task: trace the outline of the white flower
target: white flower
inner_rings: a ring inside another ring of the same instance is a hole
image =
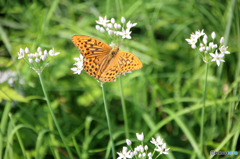
[[[148,150],[148,146],[146,144],[144,147],[145,150]]]
[[[113,26],[113,24],[112,23],[108,23],[107,26],[107,27],[112,28]]]
[[[112,42],[108,45],[112,47],[116,46],[116,44]]]
[[[159,135],[156,139],[155,141],[155,138],[152,137],[152,141],[150,141],[151,143],[157,146],[160,145],[164,144],[163,143],[162,141],[164,140],[160,138],[160,137]]]
[[[215,32],[212,32],[211,35],[212,39],[215,39],[216,37],[216,36]]]
[[[121,23],[125,23],[126,21],[124,17],[121,17]]]
[[[163,152],[161,153],[165,154],[169,154],[168,153],[167,151],[171,148],[167,148],[166,150],[166,144],[165,142],[162,146],[162,150]]]
[[[29,53],[29,50],[26,46],[25,51],[25,53]]]
[[[81,67],[74,67],[70,69],[75,72],[73,73],[75,74],[80,74],[83,68]]]
[[[143,131],[141,134],[137,133],[136,134],[137,138],[139,141],[143,141],[144,137]]]
[[[137,25],[137,23],[133,23],[133,25],[130,20],[129,20],[126,26],[128,27],[126,28],[130,28],[129,29]]]
[[[192,45],[197,43],[197,36],[193,35],[191,35],[190,39],[185,39],[188,43],[188,44]]]
[[[225,47],[224,45],[219,48],[219,49],[221,53],[226,54],[230,54],[229,50],[228,52],[227,49],[229,47]]]
[[[209,42],[209,46],[211,49],[214,44],[213,42]]]
[[[115,30],[116,29],[118,29],[118,24],[116,22],[114,25]]]
[[[206,47],[206,51],[209,51],[210,49],[207,45]]]
[[[157,149],[153,149],[156,151],[160,152],[161,155],[163,151],[161,146],[157,146]]]
[[[126,141],[127,145],[131,145],[131,141],[128,139],[126,139]]]
[[[47,57],[45,55],[41,55],[40,58],[44,61]]]
[[[48,57],[48,55],[47,50],[44,50],[44,56]]]
[[[114,34],[113,33],[113,30],[109,30],[108,33],[110,35]]]
[[[100,26],[98,25],[96,25],[96,30],[100,30]]]
[[[214,58],[210,61],[216,61],[216,63],[219,67],[220,63],[221,62],[226,62],[222,59],[221,58],[225,55],[223,54],[218,54],[217,50],[216,49],[215,54],[211,53],[209,54]]]
[[[59,52],[54,53],[54,47],[53,49],[49,51],[49,55],[51,56],[55,56],[61,53]]]
[[[206,47],[200,47],[199,50],[201,52],[203,52],[205,48]]]
[[[114,24],[115,23],[115,19],[113,18],[111,18],[111,23]]]
[[[151,157],[152,155],[152,153],[150,151],[148,154],[148,157]]]
[[[191,45],[192,49],[195,49],[197,47],[195,46],[197,45],[193,44]]]
[[[40,61],[41,60],[37,58],[36,57],[35,62],[39,63]]]
[[[141,152],[138,156],[140,159],[142,156]]]
[[[30,58],[28,59],[29,63],[32,63],[34,61],[32,60],[34,59]]]
[[[107,16],[104,17],[104,18],[100,16],[99,15],[99,20],[96,20],[96,24],[97,23],[101,25],[106,25],[107,22],[109,22],[109,20],[107,20]]]
[[[105,32],[104,28],[102,27],[100,27],[100,32],[103,32],[101,33]]]
[[[32,58],[34,55],[31,53],[27,55],[29,57],[27,58]]]
[[[195,30],[195,35],[197,38],[197,39],[203,35],[205,35],[204,31],[203,33],[204,29],[202,29],[201,33],[200,30],[196,31]]]
[[[119,24],[117,24],[117,28],[120,29],[121,29],[121,25]]]
[[[131,39],[131,35],[130,37],[131,32],[129,28],[125,30],[122,28],[122,32],[121,33],[123,40],[124,38]]]
[[[21,47],[20,50],[18,53],[18,59],[24,58],[24,51]]]
[[[116,153],[120,156],[116,159],[123,159],[132,158],[132,156],[130,154],[131,151],[128,151],[127,153],[127,147],[123,147],[123,148],[122,152],[118,152]]]
[[[145,151],[142,155],[144,158],[146,155]]]
[[[221,44],[224,43],[224,37],[221,37],[220,42]]]
[[[212,49],[213,49],[217,48],[217,44],[213,44],[215,45],[212,45]]]
[[[206,44],[207,44],[207,35],[205,34],[203,38],[203,43]]]
[[[39,46],[37,49],[37,52],[40,52],[41,50],[41,48]]]

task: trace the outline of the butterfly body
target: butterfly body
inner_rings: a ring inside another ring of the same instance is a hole
[[[84,57],[83,62],[84,68],[89,75],[94,77],[95,78],[99,79],[104,82],[108,82],[116,80],[116,76],[119,74],[121,75],[124,73],[135,70],[139,69],[143,66],[141,62],[136,56],[131,53],[124,51],[119,51],[119,46],[114,46],[116,47],[112,48],[107,44],[97,39],[91,37],[80,35],[76,35],[72,37],[72,41],[79,50],[83,56]]]

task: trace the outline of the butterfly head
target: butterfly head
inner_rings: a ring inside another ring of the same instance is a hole
[[[110,55],[115,56],[119,50],[119,46],[114,46],[114,49],[113,47],[110,53]]]

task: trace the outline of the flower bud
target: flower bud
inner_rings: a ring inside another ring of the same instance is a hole
[[[115,23],[115,19],[113,18],[111,18],[111,23],[114,24]]]
[[[40,52],[41,50],[41,48],[39,46],[37,49],[37,52]]]
[[[33,62],[33,59],[31,58],[28,59],[30,64],[31,63]]]
[[[128,139],[126,139],[126,141],[127,145],[131,145],[131,141]]]
[[[121,18],[121,23],[125,23],[126,21],[124,17]]]
[[[25,51],[25,53],[29,53],[29,50],[26,46]]]
[[[221,44],[224,43],[224,37],[221,37],[220,42]]]
[[[98,25],[96,25],[96,30],[100,30],[100,26]]]
[[[215,32],[212,32],[211,35],[212,39],[215,39],[216,35]]]
[[[36,57],[35,62],[39,63],[41,61],[37,58]]]
[[[103,32],[101,33],[105,32],[104,28],[102,26],[100,29],[100,32]]]

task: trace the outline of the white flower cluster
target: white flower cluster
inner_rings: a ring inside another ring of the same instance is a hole
[[[228,52],[227,49],[228,47],[223,45],[224,41],[224,38],[222,37],[220,38],[220,42],[219,49],[217,43],[216,45],[215,43],[214,45],[214,41],[216,37],[215,31],[211,33],[211,37],[213,41],[208,43],[207,39],[208,39],[207,35],[204,32],[204,30],[201,31],[197,30],[199,31],[195,31],[195,35],[194,33],[191,34],[190,39],[185,39],[191,46],[193,49],[197,49],[196,44],[201,36],[203,36],[202,42],[200,42],[199,49],[200,52],[203,57],[204,62],[208,63],[211,59],[211,61],[216,61],[217,66],[221,65],[220,64],[220,62],[226,62],[221,58],[223,58],[225,54],[230,54],[229,50]],[[220,54],[218,53],[218,49],[220,52]]]
[[[77,62],[73,65],[77,66],[70,69],[75,72],[74,73],[74,74],[78,74],[79,75],[83,69],[83,58],[82,54],[80,54],[80,58],[76,57],[73,59]]]
[[[107,19],[106,15],[105,17],[99,17],[99,20],[96,20],[96,23],[99,25],[96,25],[96,29],[102,32],[105,32],[105,29],[111,37],[111,35],[121,36],[123,40],[124,38],[131,39],[131,35],[130,37],[131,32],[130,29],[138,24],[136,23],[131,23],[131,21],[129,20],[126,25],[126,28],[120,24],[116,23],[114,18],[111,18],[111,20],[107,20]],[[124,24],[126,23],[126,20],[123,16],[121,19],[121,23]],[[111,43],[110,46],[113,45],[113,43]]]
[[[37,48],[37,52],[33,53],[29,53],[29,49],[26,47],[24,51],[21,47],[20,50],[18,53],[18,59],[24,59],[24,61],[28,63],[30,67],[34,70],[39,74],[41,74],[41,73],[46,66],[47,66],[49,61],[50,61],[52,57],[57,55],[61,53],[59,52],[54,53],[54,48],[47,52],[47,50],[44,50],[44,52],[42,52],[40,47]],[[50,54],[50,58],[51,57],[49,60],[45,60],[47,59]]]
[[[126,142],[128,146],[129,146],[131,150],[128,151],[128,148],[124,146],[122,152],[118,152],[116,153],[120,156],[116,159],[136,158],[139,158],[144,159],[149,158],[147,159],[152,159],[156,151],[159,152],[157,156],[154,158],[158,158],[161,154],[168,154],[168,152],[167,151],[171,148],[167,148],[166,150],[166,143],[161,142],[164,140],[159,137],[157,137],[157,139],[152,138],[152,141],[149,141],[156,146],[153,153],[151,152],[148,153],[148,146],[146,145],[144,146],[142,142],[142,144],[138,146],[133,149],[131,146],[132,142],[128,139],[126,139]],[[143,141],[144,137],[143,133],[139,134],[140,133],[136,133],[137,138],[139,141]]]
[[[18,77],[16,72],[15,71],[7,70],[5,71],[0,71],[0,84],[6,82],[6,80],[11,87],[15,84],[13,83],[18,80]],[[21,77],[19,80],[20,85],[21,84],[23,84],[23,80]]]

